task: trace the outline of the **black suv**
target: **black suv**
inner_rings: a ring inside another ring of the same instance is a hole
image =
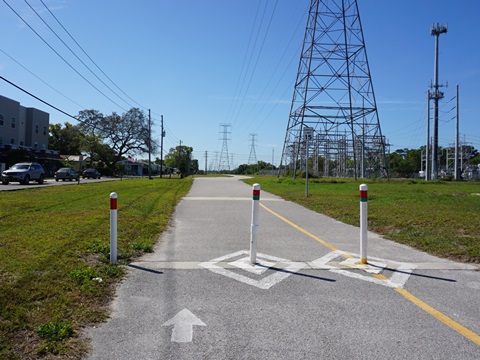
[[[18,182],[21,184],[28,185],[31,180],[34,180],[41,184],[44,182],[45,174],[44,170],[40,164],[33,162],[35,163],[18,163],[14,165],[7,170],[3,172],[1,176],[1,180],[3,185],[8,185],[9,182]]]

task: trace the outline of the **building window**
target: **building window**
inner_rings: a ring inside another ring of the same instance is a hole
[[[22,141],[20,141],[20,145],[23,146],[24,144],[24,142]]]
[[[37,149],[38,148],[38,144],[36,141],[34,144],[34,148]]]
[[[2,114],[0,114],[0,126],[3,126],[4,124],[4,115]]]
[[[39,131],[39,127],[37,124],[35,127],[35,132],[37,135]]]
[[[11,127],[14,128],[15,128],[16,124],[16,120],[17,119],[13,118],[11,120]]]
[[[11,139],[10,140],[10,144],[13,145],[14,145],[15,142],[13,138]]]
[[[47,135],[47,127],[44,127],[43,130],[43,135]]]

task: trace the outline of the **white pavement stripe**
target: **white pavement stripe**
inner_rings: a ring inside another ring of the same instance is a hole
[[[331,269],[328,271],[335,273],[345,276],[365,281],[373,283],[379,285],[395,288],[399,287],[398,284],[393,283],[391,280],[381,280],[376,278],[364,276],[364,275],[354,272],[346,271],[348,270],[335,269]]]
[[[327,264],[327,263],[340,256],[346,253],[340,250],[336,250],[329,253],[320,258],[308,263],[308,265],[312,267],[314,269],[331,269],[335,267],[328,265]]]
[[[183,200],[196,201],[252,201],[252,197],[191,197],[187,196],[183,198]],[[276,201],[280,202],[285,200],[282,199],[272,198],[265,198],[261,197],[260,200],[261,202],[266,201]]]
[[[400,265],[395,271],[389,280],[393,283],[398,284],[398,287],[403,288],[403,287],[408,279],[415,268],[412,264],[400,264]]]
[[[292,262],[286,259],[285,259],[264,254],[257,254],[257,264],[254,266],[250,265],[250,273],[253,269],[260,270],[273,268],[279,270],[259,280],[256,280],[232,271],[224,267],[219,266],[219,262],[224,262],[229,259],[234,259],[239,256],[244,255],[248,256],[249,252],[245,250],[244,251],[240,251],[205,262],[198,264],[201,266],[217,274],[225,276],[238,281],[261,289],[266,290],[307,266],[307,264],[303,262]],[[227,264],[244,270],[249,270],[245,268],[245,264],[249,257],[242,259],[241,258]],[[257,271],[259,273],[265,271]]]

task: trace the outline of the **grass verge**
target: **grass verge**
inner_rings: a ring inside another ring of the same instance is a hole
[[[368,215],[369,229],[387,238],[435,255],[459,261],[480,263],[480,190],[480,182],[457,182],[435,181],[430,182],[407,180],[403,181],[369,180],[361,180],[369,186],[368,195]],[[294,180],[289,178],[258,176],[243,181],[252,184],[260,182],[262,189],[348,224],[359,226],[359,183],[349,179],[310,179],[309,184],[309,197],[305,197],[305,179]]]
[[[159,235],[166,228],[179,198],[186,194],[191,185],[191,179],[167,179],[159,180],[137,179],[133,180],[26,189],[28,190],[0,192],[0,288],[0,359],[38,359],[79,358],[88,350],[88,344],[78,335],[82,328],[105,320],[108,315],[108,306],[117,284],[124,276],[124,267],[109,265],[110,209],[109,194],[114,191],[118,193],[118,254],[119,264],[126,264],[132,259],[153,250],[153,246]]]

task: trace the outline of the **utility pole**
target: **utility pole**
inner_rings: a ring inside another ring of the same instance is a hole
[[[181,157],[182,145],[182,140],[179,141],[180,144],[178,154],[178,160],[177,167],[180,172]]]
[[[427,111],[426,136],[425,165],[425,180],[428,181],[430,180],[430,103],[431,95],[430,90],[427,90]]]
[[[208,155],[208,151],[205,151],[205,175],[209,174],[208,173],[207,169]]]
[[[272,170],[274,170],[274,155],[275,147],[272,147]]]
[[[148,122],[149,130],[148,149],[149,153],[148,158],[148,175],[150,180],[152,180],[151,171],[151,111],[152,110],[148,109]]]
[[[434,70],[434,77],[433,92],[431,96],[434,101],[433,141],[432,148],[432,173],[431,175],[434,180],[438,179],[438,126],[439,108],[438,106],[439,102],[444,96],[443,92],[439,91],[440,86],[438,82],[438,58],[439,36],[442,34],[447,32],[447,25],[442,25],[438,24],[431,26],[431,35],[435,37],[435,47]]]
[[[163,174],[163,139],[165,136],[164,126],[163,119],[163,115],[161,115],[161,155],[160,159],[161,165],[160,178],[162,178]]]
[[[459,167],[459,86],[457,83],[456,88],[456,120],[455,141],[455,150],[454,171],[454,177],[456,181],[460,181],[461,170]]]

